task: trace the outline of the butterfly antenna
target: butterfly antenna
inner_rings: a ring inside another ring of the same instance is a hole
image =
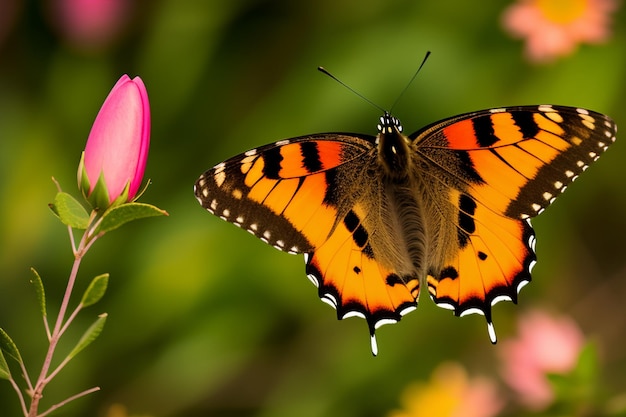
[[[431,53],[430,51],[427,51],[420,65],[410,80],[405,87],[401,92],[391,107],[390,113],[406,92],[413,82],[424,65],[429,57]]]
[[[377,109],[384,113],[387,111],[381,107],[348,85],[339,79],[327,70],[321,66],[317,68],[319,71],[328,76],[335,81],[365,101],[373,106]]]

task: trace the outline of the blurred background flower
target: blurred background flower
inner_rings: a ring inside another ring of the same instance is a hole
[[[544,409],[551,404],[555,397],[553,390],[548,379],[548,374],[566,374],[572,371],[577,364],[584,342],[584,337],[582,332],[571,318],[564,316],[555,316],[541,310],[532,310],[521,315],[518,324],[518,334],[516,338],[504,340],[498,348],[501,354],[502,362],[502,377],[506,382],[517,394],[517,399],[523,404],[534,410]]]
[[[581,43],[596,44],[606,42],[611,33],[612,14],[618,7],[618,0],[520,0],[506,9],[502,17],[504,28],[515,37],[525,39],[525,53],[531,61],[541,62],[572,54]]]
[[[76,48],[84,50],[99,50],[112,44],[121,34],[130,20],[131,12],[136,2],[132,0],[47,0],[48,17],[51,25],[56,29],[63,39]]]
[[[419,417],[423,416],[436,417],[494,417],[504,408],[504,402],[497,390],[496,383],[485,377],[469,377],[465,369],[459,363],[447,362],[439,365],[433,372],[428,383],[414,383],[405,388],[401,398],[403,409],[394,411],[388,414],[388,417]]]

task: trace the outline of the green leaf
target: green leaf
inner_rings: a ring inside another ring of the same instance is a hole
[[[126,203],[112,208],[106,211],[103,215],[101,222],[96,230],[96,234],[112,231],[117,228],[128,222],[139,219],[156,216],[168,215],[167,212],[149,204],[139,203]]]
[[[32,273],[33,271],[34,278],[31,279],[30,282],[34,287],[36,292],[37,299],[39,303],[40,311],[44,318],[47,317],[46,304],[45,292],[44,288],[43,283],[40,276],[37,271],[33,268],[31,268]]]
[[[17,347],[13,341],[10,337],[4,330],[5,329],[0,328],[0,348],[4,351],[11,357],[19,363],[22,364],[23,362],[22,358]]]
[[[12,378],[11,375],[10,370],[1,349],[0,350],[0,379],[4,379],[9,380]]]
[[[82,307],[87,307],[92,305],[96,303],[102,298],[106,291],[108,284],[109,274],[107,273],[95,277],[91,282],[84,294],[81,300]]]
[[[107,315],[108,314],[104,313],[99,315],[95,322],[89,327],[69,354],[67,359],[70,359],[74,357],[80,352],[94,341],[101,333],[106,321]]]
[[[64,192],[59,192],[55,197],[54,203],[50,206],[52,210],[60,219],[64,224],[76,229],[86,229],[89,221],[89,215],[81,203],[69,194]]]

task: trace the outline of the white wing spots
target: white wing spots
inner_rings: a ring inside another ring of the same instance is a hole
[[[595,161],[599,158],[598,154],[594,152],[589,152],[589,156]]]
[[[378,329],[383,326],[389,324],[394,324],[398,322],[397,320],[389,318],[385,318],[387,319],[381,319],[376,322],[374,326],[375,329]]]
[[[249,229],[251,232],[256,233],[258,230],[258,225],[256,223],[252,223],[251,225],[250,223]]]
[[[542,206],[536,203],[533,203],[531,207],[537,214],[540,214],[542,211]]]
[[[234,222],[240,226],[244,221],[244,218],[242,216],[238,216],[235,220]]]
[[[554,201],[554,199],[553,194],[552,194],[548,192],[544,192],[543,195],[544,200],[545,200],[550,203]]]
[[[469,309],[462,311],[459,315],[459,317],[464,317],[470,314],[477,314],[485,316],[484,315],[484,311],[478,308],[469,308]]]
[[[225,163],[223,162],[220,163],[214,166],[213,171],[214,169],[214,173],[220,173],[224,171],[225,167]]]
[[[581,115],[589,115],[589,111],[583,108],[576,108],[576,112]]]
[[[287,252],[290,254],[298,254],[299,252],[299,248],[296,246],[292,246]]]
[[[283,240],[277,240],[274,245],[275,248],[280,250],[284,250],[284,248],[285,244]]]
[[[400,315],[403,316],[417,309],[417,306],[408,306],[399,312]]]
[[[224,209],[222,213],[222,214],[225,218],[229,218],[230,216],[230,210],[228,209]]]
[[[440,302],[441,303],[436,303],[438,307],[448,310],[454,311],[455,309],[455,308],[452,304],[448,303]],[[431,297],[432,299],[432,296]]]
[[[561,190],[562,189],[564,184],[560,181],[556,181],[554,184],[554,188],[558,190]]]
[[[377,356],[378,350],[376,338],[374,333],[371,336],[371,350],[373,355],[376,356]]]
[[[213,199],[210,204],[209,209],[210,212],[214,214],[215,211],[217,207],[217,203],[216,199]]]
[[[508,110],[505,108],[494,108],[489,110],[490,113],[500,113],[505,112]]]
[[[265,230],[262,235],[258,236],[264,243],[269,243],[269,240],[271,236],[271,233],[267,230]]]
[[[572,178],[573,178],[575,174],[574,172],[570,170],[566,170],[565,173],[566,176],[571,179]]]
[[[522,220],[526,220],[530,218],[531,217],[527,214],[523,213],[520,216],[520,217]]]
[[[307,274],[308,279],[315,285],[315,287],[319,288],[319,282],[316,276],[312,274]]]
[[[493,306],[498,303],[502,301],[507,301],[511,302],[512,300],[512,298],[510,296],[506,295],[499,295],[492,300],[491,305]]]
[[[286,145],[290,143],[290,140],[286,139],[288,140],[281,140],[276,142],[275,145],[278,146],[282,146]]]
[[[256,155],[257,153],[257,149],[252,149],[250,150],[245,152],[244,155],[248,157],[251,157]]]
[[[523,288],[530,282],[527,280],[522,280],[518,285],[516,290],[517,290],[518,295],[522,289]],[[534,261],[533,264],[531,265],[534,265]],[[531,268],[528,269],[532,269],[532,266]]]
[[[337,309],[337,307],[338,303],[336,299],[333,295],[329,293],[325,293],[320,297],[322,301],[329,305],[335,309]]]
[[[364,319],[366,319],[365,315],[363,313],[356,311],[348,311],[340,318],[343,319],[344,319],[352,317],[356,317]]]
[[[555,112],[552,106],[553,105],[539,105],[538,108],[539,111],[547,113],[553,113]]]
[[[490,340],[492,344],[496,344],[497,342],[497,338],[496,334],[495,329],[492,322],[488,321],[490,322],[487,322],[487,326]]]

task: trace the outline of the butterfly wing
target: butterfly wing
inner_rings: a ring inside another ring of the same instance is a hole
[[[411,135],[420,155],[430,163],[432,170],[426,173],[432,180],[461,185],[450,187],[448,200],[456,209],[457,242],[458,250],[442,265],[432,270],[428,280],[429,294],[438,305],[453,310],[456,315],[479,313],[487,318],[490,337],[495,344],[496,339],[491,320],[491,306],[502,300],[516,301],[520,289],[531,280],[530,272],[535,262],[534,244],[535,238],[529,219],[540,213],[615,140],[616,126],[612,120],[601,114],[578,108],[545,105],[486,110],[462,115],[433,124]],[[461,161],[455,164],[445,164],[450,160]]]
[[[201,176],[195,184],[195,194],[202,206],[212,213],[248,231],[278,249],[291,253],[305,253],[307,275],[318,288],[320,298],[335,308],[339,319],[359,315],[367,320],[372,338],[372,351],[376,352],[374,330],[383,324],[398,321],[402,315],[415,308],[419,289],[419,279],[407,269],[400,271],[395,263],[383,256],[373,257],[372,241],[382,238],[386,242],[399,241],[385,225],[386,212],[380,212],[385,203],[381,198],[381,183],[375,167],[377,158],[374,137],[342,134],[321,134],[290,139],[249,151],[219,164]]]

